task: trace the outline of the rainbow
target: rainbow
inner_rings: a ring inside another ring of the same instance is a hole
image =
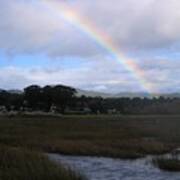
[[[127,57],[121,52],[120,52],[118,47],[106,33],[102,31],[96,26],[91,22],[82,17],[81,15],[70,6],[69,6],[67,2],[63,2],[62,0],[58,1],[59,0],[42,0],[42,3],[47,7],[51,9],[54,13],[58,13],[64,20],[71,24],[85,33],[94,40],[98,44],[108,52],[109,54],[129,71],[142,87],[145,92],[152,93],[154,89],[154,88],[152,84],[146,80],[144,71],[138,67],[138,65],[132,60]]]

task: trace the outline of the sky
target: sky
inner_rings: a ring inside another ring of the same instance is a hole
[[[63,84],[82,89],[110,93],[147,91],[153,93],[165,93],[180,92],[180,10],[180,0],[110,0],[112,1],[101,0],[91,1],[93,0],[0,0],[0,88],[7,89],[22,89],[27,86],[32,84],[47,85]],[[130,59],[135,66],[127,63]]]

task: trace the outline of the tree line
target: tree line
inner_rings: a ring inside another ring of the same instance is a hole
[[[26,87],[22,93],[13,93],[3,90],[1,90],[0,95],[0,105],[6,107],[7,111],[13,110],[20,111],[27,110],[32,111],[36,111],[40,110],[42,111],[49,112],[52,106],[53,106],[57,107],[57,111],[64,113],[64,112],[66,108],[71,102],[75,95],[76,91],[75,89],[70,87],[61,85],[51,86],[46,85],[48,86],[41,87],[38,85],[33,85]]]
[[[79,113],[83,114],[90,113],[96,114],[101,113],[105,114],[109,113],[114,114],[120,113],[121,114],[176,114],[180,113],[180,98],[167,98],[161,97],[149,99],[147,98],[138,98],[140,97],[132,98],[109,98],[95,97],[77,96],[77,92],[76,89],[71,87],[62,85],[50,86],[49,85],[42,87],[38,85],[32,85],[24,88],[23,93],[11,92],[4,90],[0,90],[0,108],[4,107],[8,111],[41,111],[46,112],[69,113],[75,114]]]

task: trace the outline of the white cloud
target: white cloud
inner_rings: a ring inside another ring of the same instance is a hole
[[[94,61],[85,61],[84,64],[79,67],[69,68],[64,69],[60,68],[52,67],[47,68],[42,67],[32,68],[22,68],[13,66],[9,67],[0,68],[0,87],[5,88],[22,88],[28,85],[33,84],[38,84],[42,85],[51,84],[64,84],[76,87],[78,88],[94,90],[109,92],[117,92],[127,88],[132,89],[136,86],[136,90],[141,89],[132,75],[131,75],[120,66],[119,66],[117,62],[108,60],[102,60],[102,58],[96,58],[97,61],[93,60]]]
[[[77,67],[73,67],[64,69],[55,67],[40,67],[28,68],[12,67],[8,67],[0,68],[0,87],[5,88],[23,88],[28,85],[33,84],[38,84],[42,85],[51,84],[64,84],[78,88],[99,91],[117,93],[121,91],[144,91],[138,82],[137,84],[137,79],[131,74],[123,69],[116,61],[112,61],[109,59],[102,59],[102,57],[96,57],[97,62],[96,60],[89,61],[85,61],[81,66]],[[158,90],[162,92],[172,91],[171,92],[179,91],[180,82],[176,75],[180,73],[180,63],[174,64],[177,62],[179,62],[179,60],[174,61],[170,60],[161,60],[156,62],[153,67],[150,63],[150,60],[146,60],[146,63],[144,60],[144,70],[146,73],[145,78],[157,88],[154,91]]]
[[[107,53],[89,36],[80,29],[70,24],[60,17],[60,12],[51,10],[39,0],[1,0],[0,5],[0,51],[4,51],[9,55],[41,53],[60,60],[62,56],[74,56],[84,57],[86,64],[78,68],[56,69],[51,68],[47,69],[43,67],[33,69],[30,67],[26,69],[19,67],[10,67],[0,68],[0,87],[10,88],[11,87],[22,87],[29,84],[36,83],[40,84],[61,83],[71,85],[82,88],[115,92],[121,91],[138,90],[142,90],[138,83],[129,72],[115,62],[106,61]],[[145,73],[145,79],[154,84],[159,89],[163,91],[167,89],[172,91],[178,89],[180,81],[177,78],[180,66],[179,60],[158,59],[154,57],[163,55],[161,51],[165,52],[164,56],[172,59],[170,52],[178,52],[180,45],[180,1],[176,0],[145,0],[141,1],[133,0],[110,0],[112,1],[97,0],[93,2],[90,0],[69,0],[68,3],[73,8],[86,20],[93,23],[101,31],[110,35],[120,51],[129,54],[134,53],[140,55],[135,58],[139,59],[138,64]],[[140,58],[143,51],[144,59]],[[151,60],[146,60],[148,55]]]

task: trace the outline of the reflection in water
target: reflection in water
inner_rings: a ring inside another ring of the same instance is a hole
[[[73,169],[78,171],[85,175],[89,180],[180,180],[180,173],[165,172],[158,169],[154,167],[151,163],[151,157],[147,157],[147,158],[130,161],[131,160],[124,160],[107,158],[93,157],[72,156],[68,156],[53,154],[49,154],[50,159],[63,164],[69,166]]]

